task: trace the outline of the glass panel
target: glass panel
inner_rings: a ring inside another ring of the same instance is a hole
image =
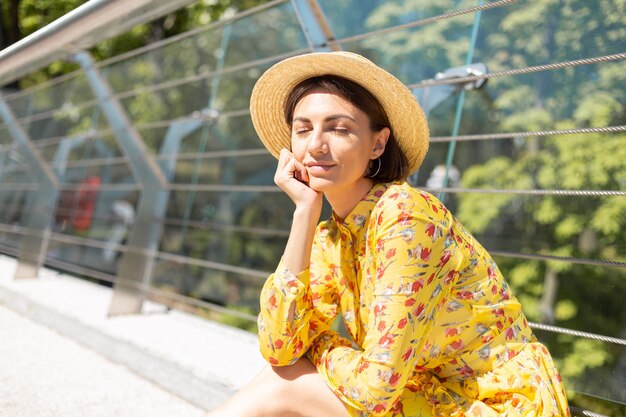
[[[8,130],[5,126],[4,124],[0,124],[0,145],[9,145],[13,143],[14,142],[13,138]]]
[[[167,219],[184,219],[191,199],[192,203],[189,220],[193,221],[266,228],[280,230],[289,230],[291,222],[293,203],[284,193],[242,192],[204,192],[172,191],[170,195],[167,213]]]
[[[339,39],[412,22],[418,20],[443,14],[459,9],[475,6],[476,0],[388,0],[384,1],[376,0],[347,0],[343,1],[325,0],[318,0],[332,29],[335,36]]]
[[[597,412],[602,411],[603,415],[617,416],[623,415],[626,393],[623,388],[624,384],[623,358],[626,354],[626,347],[604,342],[559,334],[558,335],[540,331],[536,331],[538,338],[547,345],[550,351],[556,359],[558,369],[568,390],[570,405]]]
[[[268,153],[264,155],[238,156],[223,158],[179,159],[176,164],[175,175],[171,182],[175,183],[192,184],[195,177],[197,184],[222,184],[245,185],[268,185],[273,184],[273,178],[276,168],[276,160]]]
[[[491,79],[482,90],[468,94],[464,107],[460,133],[515,132],[612,126],[626,124],[626,115],[619,110],[626,101],[626,87],[616,75],[619,71],[626,70],[626,63],[606,63],[596,65],[548,71],[524,75]]]
[[[420,26],[395,32],[380,34],[373,37],[355,41],[342,43],[343,47],[350,51],[358,53],[370,59],[378,65],[389,71],[406,84],[415,83],[427,79],[434,78],[437,73],[453,67],[463,66],[466,62],[470,41],[470,37],[474,19],[473,15],[468,14],[441,21],[434,22],[424,26]]]
[[[468,188],[504,189],[583,190],[608,191],[624,191],[626,183],[622,169],[623,150],[626,146],[626,135],[617,133],[587,133],[567,135],[528,137],[524,138],[478,141],[457,141],[454,161],[450,171],[451,186],[463,185]],[[420,170],[417,183],[421,186],[435,186],[436,170],[445,160],[448,150],[449,143],[445,142],[431,143],[428,155]],[[577,200],[582,197],[571,197]]]
[[[62,236],[86,237],[97,240],[120,243],[127,237],[130,226],[135,220],[135,207],[139,197],[139,191],[112,191],[105,188],[99,189],[95,187],[89,189],[85,187],[76,189],[65,189],[60,192],[54,217],[54,226],[53,230]],[[98,252],[100,260],[96,263],[99,265],[112,260],[110,254],[104,254],[106,248],[93,248],[88,251]],[[66,245],[59,237],[59,245]]]
[[[13,114],[17,119],[21,119],[23,117],[32,113],[32,109],[31,104],[32,97],[35,93],[35,89],[28,91],[18,91],[13,94],[5,94],[4,97],[5,100],[9,106]]]
[[[264,229],[255,233],[252,228],[248,230],[235,227],[222,227],[218,224],[212,224],[205,227],[190,227],[186,229],[169,225],[165,227],[162,251],[184,255],[194,258],[226,265],[261,271],[271,271],[275,269],[276,256],[282,254],[287,237],[284,233],[271,235],[273,229]]]
[[[199,129],[184,138],[180,146],[180,152],[196,152],[203,148],[205,152],[229,150],[259,149],[263,146],[255,133],[249,114],[237,116],[220,117],[206,128],[208,130]]]
[[[46,256],[47,259],[58,260],[72,265],[110,274],[115,276],[119,259],[118,251],[111,249],[113,253],[112,257],[106,256],[107,248],[98,247],[86,245],[79,241],[72,243],[61,240],[56,240],[54,234],[50,239]],[[102,240],[106,240],[104,236],[100,236]]]
[[[138,128],[138,132],[144,143],[149,151],[154,154],[158,154],[161,148],[163,141],[168,130],[168,127],[155,127],[153,128]]]
[[[189,115],[193,112],[207,107],[208,99],[210,92],[210,87],[211,79],[203,79],[203,80],[187,83],[169,88],[156,91],[147,91],[131,97],[122,99],[121,102],[125,108],[130,119],[136,124],[143,124],[163,120],[169,120]]]
[[[65,184],[93,184],[96,186],[110,184],[134,184],[135,180],[127,163],[117,163],[115,164],[95,165],[72,167],[67,167],[64,173],[61,177],[61,182]]]
[[[624,261],[619,249],[626,246],[622,231],[625,226],[621,213],[626,212],[624,196],[601,197],[579,196],[536,196],[505,194],[456,193],[445,195],[446,203],[487,249],[502,252],[514,252],[600,260]],[[598,127],[624,124],[623,106],[626,101],[623,61],[490,79],[482,90],[467,92],[459,134],[470,134]],[[624,190],[626,182],[621,161],[625,160],[626,134],[585,134],[457,143],[449,185],[473,188],[529,189]],[[559,9],[542,2],[520,2],[514,5],[484,12],[474,61],[486,63],[490,71],[495,71],[622,52],[614,34],[616,20],[605,15],[615,2],[574,2]],[[497,262],[519,298],[529,319],[608,336],[622,337],[626,313],[620,298],[615,295],[624,293],[625,268],[557,261],[532,260],[498,256]],[[600,398],[623,402],[624,396],[613,388],[620,383],[622,346],[537,331],[540,338],[548,344],[569,389],[573,405],[613,415],[615,407]],[[433,136],[450,134],[458,95],[454,94],[429,113],[429,123]],[[449,147],[448,143],[433,143],[420,173],[418,182],[422,187],[437,180],[437,166],[441,172]],[[450,37],[444,37],[443,50],[452,44]],[[419,45],[405,51],[410,55],[423,46]]]
[[[52,116],[46,116],[45,118],[23,119],[22,123],[28,134],[31,140],[36,141],[41,139],[54,138],[65,136],[75,136],[86,133],[90,131],[103,129],[109,127],[105,119],[99,116],[100,111],[98,106],[93,105],[87,106],[69,106],[57,109]]]
[[[222,75],[214,106],[214,108],[224,112],[231,111],[248,110],[249,106],[249,101],[252,90],[258,78],[271,64],[250,68],[239,71],[227,73]]]
[[[0,179],[2,179],[2,183],[9,182],[6,179],[5,175],[9,173],[18,172],[24,173],[26,172],[30,172],[31,170],[29,165],[25,163],[14,163],[5,161],[4,165],[0,164],[1,169],[0,170]],[[2,157],[0,154],[0,158]]]
[[[30,117],[38,114],[60,109],[70,112],[76,107],[83,103],[93,100],[95,98],[84,74],[78,72],[59,82],[55,82],[20,93],[8,97],[6,100],[17,118]]]
[[[164,141],[168,133],[172,135],[172,141],[179,140],[178,153],[197,152],[205,152],[229,150],[257,149],[262,148],[262,144],[257,137],[248,114],[233,116],[223,116],[211,123],[199,126],[186,135],[181,134],[187,131],[185,127],[178,129],[175,121],[170,127],[153,127],[138,129],[139,134],[150,151],[157,154],[163,165],[166,154],[161,154],[162,150],[165,145]],[[174,129],[173,133],[169,133],[169,129]],[[177,137],[176,132],[182,132]]]
[[[589,1],[575,0],[557,4],[549,1],[517,2],[485,11],[482,16],[478,42],[474,61],[486,63],[491,72],[599,56],[624,52],[623,38],[625,34],[623,15],[623,4],[618,0]],[[564,80],[563,85],[569,84]],[[598,81],[593,78],[589,81]]]
[[[15,147],[16,148],[6,149],[3,153],[5,170],[7,169],[11,170],[19,166],[23,166],[28,165],[28,161],[19,150]]]
[[[200,75],[208,76],[218,68],[221,56],[224,56],[224,68],[305,47],[306,43],[290,5],[282,4],[266,11],[237,20],[232,24],[218,27],[166,45],[162,47],[107,66],[102,68],[114,91],[119,92],[133,90],[143,86],[154,85],[167,81]],[[261,38],[258,33],[264,33]]]
[[[225,64],[226,68],[242,64],[246,64],[261,59],[305,49],[307,45],[306,39],[299,24],[290,2],[288,2],[268,10],[238,20],[233,23],[225,58]]]
[[[32,191],[30,192],[26,190],[20,189],[11,190],[8,186],[7,189],[0,190],[0,223],[7,225],[20,224],[21,216],[25,209],[27,200]]]
[[[199,299],[254,315],[258,314],[258,297],[264,280],[257,277],[251,277],[239,274],[212,269],[165,260],[159,260],[153,270],[153,278],[154,286],[160,289],[193,297]],[[255,323],[249,323],[245,328],[253,328]]]
[[[10,248],[6,253],[10,253],[10,249],[17,250],[20,248],[23,237],[23,234],[4,231],[0,229],[0,251],[4,248]]]
[[[66,161],[80,161],[88,159],[105,158],[111,158],[123,156],[121,150],[118,146],[116,138],[111,135],[105,135],[101,137],[89,138],[80,137],[64,138],[59,140],[47,141],[35,144],[40,154],[46,161],[51,162],[54,167],[64,167]],[[62,156],[67,154],[67,158]]]
[[[37,182],[32,173],[29,169],[18,169],[5,172],[2,176],[2,182],[3,188],[8,189],[13,185],[16,185],[16,189],[21,188],[20,185],[28,184],[32,184],[33,186],[37,186]]]
[[[176,80],[201,74],[208,74],[215,70],[216,64],[215,50],[218,49],[222,35],[223,29],[218,28],[168,44],[160,48],[155,49],[119,62],[113,63],[101,69],[114,92],[119,92],[131,91],[145,86],[156,85],[171,80]]]

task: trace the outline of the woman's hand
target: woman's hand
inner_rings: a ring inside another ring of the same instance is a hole
[[[282,149],[280,155],[278,164],[274,179],[275,183],[289,196],[296,205],[296,209],[312,209],[318,212],[318,217],[321,212],[322,202],[322,193],[314,190],[308,186],[309,177],[305,166],[297,160],[291,152],[286,149]]]
[[[317,222],[321,214],[322,204],[322,193],[314,190],[308,186],[309,177],[305,166],[297,160],[291,152],[286,149],[281,149],[278,165],[274,179],[275,183],[289,196],[296,205],[293,217],[290,233],[283,256],[284,266],[295,275],[309,267],[313,238]],[[293,318],[295,304],[290,307],[290,314]]]

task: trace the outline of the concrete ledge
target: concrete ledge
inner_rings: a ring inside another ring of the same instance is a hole
[[[145,303],[144,315],[107,317],[108,308],[112,295],[112,290],[92,283],[47,269],[42,269],[38,278],[13,281],[12,277],[17,263],[15,259],[0,254],[0,303],[20,314],[44,325],[119,364],[181,398],[205,410],[211,409],[223,401],[257,374],[265,364],[259,352],[256,336],[250,333],[206,320],[175,310],[168,311],[165,306],[149,302]]]

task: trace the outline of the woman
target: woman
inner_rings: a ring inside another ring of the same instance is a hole
[[[279,160],[274,182],[295,202],[292,227],[285,252],[275,273],[268,278],[261,295],[259,338],[261,351],[270,366],[211,416],[514,416],[521,415],[560,416],[569,414],[561,380],[545,347],[537,343],[515,299],[490,256],[434,196],[410,187],[404,180],[420,166],[428,148],[428,131],[424,115],[409,90],[396,78],[359,55],[341,52],[308,54],[284,60],[267,71],[257,82],[251,98],[251,117],[262,142]],[[350,340],[331,330],[332,321],[341,312]],[[333,209],[332,217],[318,224],[324,195]]]

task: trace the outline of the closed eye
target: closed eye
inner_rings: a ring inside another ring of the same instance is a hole
[[[344,136],[349,134],[350,132],[349,130],[342,128],[333,128],[332,131],[333,132],[336,134]]]

